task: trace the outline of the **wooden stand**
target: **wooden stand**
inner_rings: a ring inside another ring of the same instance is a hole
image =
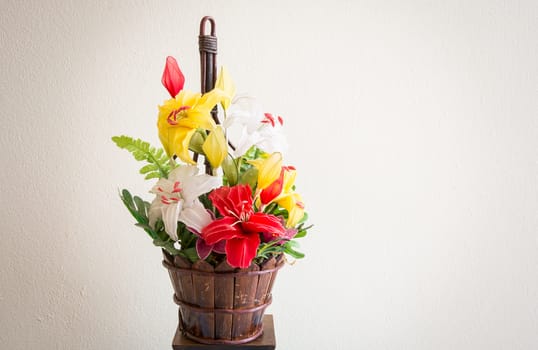
[[[263,318],[263,334],[257,339],[249,343],[236,345],[228,345],[224,344],[220,345],[209,345],[197,343],[187,338],[180,332],[179,327],[177,330],[173,340],[172,347],[175,350],[254,350],[275,350],[276,344],[274,329],[273,316],[271,315],[265,315]]]

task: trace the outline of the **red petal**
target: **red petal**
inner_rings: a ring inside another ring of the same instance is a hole
[[[212,245],[220,241],[243,236],[240,224],[237,224],[237,219],[233,217],[223,217],[212,222],[203,228],[201,234],[202,239],[204,239],[206,244]]]
[[[267,204],[269,203],[278,196],[282,192],[284,177],[284,169],[282,169],[279,178],[276,180],[270,185],[261,192],[260,197],[262,204]]]
[[[198,256],[201,260],[205,260],[210,254],[212,251],[213,246],[211,245],[206,244],[206,243],[203,239],[199,238],[198,238],[196,242],[196,249]]]
[[[258,234],[250,234],[244,236],[241,238],[235,238],[231,239],[226,242],[226,248],[227,260],[230,265],[234,267],[245,268],[249,267],[252,261],[256,256],[258,247],[260,243],[260,238]]]
[[[181,71],[176,60],[172,56],[168,56],[162,78],[162,83],[168,91],[172,97],[175,97],[183,88],[185,80],[184,76]]]
[[[252,213],[252,191],[249,185],[238,185],[231,187],[221,187],[214,190],[209,194],[209,198],[222,216],[231,216],[241,217],[243,213],[248,214]]]
[[[286,231],[282,223],[282,220],[277,217],[273,215],[258,212],[253,214],[252,214],[247,222],[243,222],[241,225],[244,231],[248,233],[268,233],[279,237],[285,235]]]

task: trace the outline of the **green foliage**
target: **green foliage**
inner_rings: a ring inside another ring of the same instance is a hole
[[[142,139],[134,139],[128,136],[123,135],[121,136],[115,136],[111,138],[119,148],[125,149],[131,153],[137,161],[145,161],[149,163],[140,169],[141,174],[145,175],[145,179],[160,178],[166,178],[170,170],[170,160],[162,148],[157,148],[151,147],[149,143],[141,140]]]
[[[284,253],[289,255],[296,259],[299,259],[304,258],[305,255],[303,253],[299,252],[295,249],[299,247],[299,245],[296,241],[292,240],[290,240],[283,245],[283,249]]]
[[[170,254],[175,255],[179,254],[179,250],[174,247],[174,243],[164,230],[163,222],[160,220],[155,224],[155,228],[149,225],[149,218],[148,218],[150,203],[143,201],[140,197],[136,196],[133,197],[129,191],[125,189],[120,192],[120,197],[125,206],[137,222],[135,225],[142,228],[153,240],[154,245],[161,247],[169,252]]]
[[[304,258],[304,254],[295,250],[300,246],[297,242],[293,240],[284,241],[284,240],[277,239],[277,240],[271,242],[265,243],[260,244],[257,253],[255,260],[258,263],[271,258],[272,256],[276,256],[283,253],[291,256],[296,259]]]

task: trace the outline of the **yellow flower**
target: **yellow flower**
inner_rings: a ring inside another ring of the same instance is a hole
[[[299,221],[303,218],[304,214],[304,205],[301,196],[297,193],[293,191],[293,186],[295,181],[296,173],[295,168],[291,167],[284,167],[284,179],[283,188],[281,194],[276,198],[274,200],[278,205],[284,208],[288,211],[288,219],[286,223],[286,227],[295,227]]]
[[[226,68],[221,66],[221,71],[217,78],[215,85],[215,88],[219,89],[223,91],[225,95],[221,103],[224,110],[228,109],[234,96],[236,92],[236,88]]]
[[[228,149],[226,140],[223,129],[220,125],[214,128],[210,133],[203,145],[202,148],[205,154],[211,165],[214,169],[219,167],[226,157]]]
[[[189,153],[189,143],[197,128],[208,130],[214,130],[216,126],[212,118],[210,113],[213,107],[225,97],[224,93],[219,89],[215,89],[203,95],[183,90],[174,98],[166,101],[163,106],[159,106],[158,128],[160,140],[165,150],[169,156],[175,155],[185,162],[191,164],[195,164]]]
[[[277,180],[280,174],[282,165],[282,157],[281,153],[276,152],[265,158],[262,158],[249,161],[249,163],[255,166],[258,170],[258,176],[257,191],[261,191],[270,185],[276,180]]]

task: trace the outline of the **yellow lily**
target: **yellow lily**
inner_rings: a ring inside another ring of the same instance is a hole
[[[234,96],[236,92],[236,88],[226,68],[223,66],[218,76],[215,84],[215,88],[219,89],[224,92],[225,96],[221,102],[222,107],[226,111],[229,107]]]
[[[210,113],[213,107],[225,97],[224,93],[219,89],[215,89],[203,95],[183,90],[174,98],[168,100],[161,106],[159,106],[159,115],[157,124],[159,133],[159,137],[164,148],[169,156],[177,155],[183,161],[190,164],[195,164],[189,153],[189,144],[193,135],[198,128],[209,130],[215,129],[216,125],[212,118]]]
[[[296,170],[292,167],[284,167],[284,179],[282,191],[280,195],[276,198],[274,200],[278,205],[284,208],[288,211],[288,218],[286,224],[288,228],[296,226],[299,221],[303,218],[304,214],[304,205],[301,196],[297,193],[293,191],[293,187],[295,180],[296,174]]]
[[[265,158],[261,158],[249,161],[249,163],[255,166],[258,170],[258,176],[257,191],[261,191],[270,185],[276,180],[277,180],[280,174],[282,165],[282,157],[281,153],[275,152]]]

